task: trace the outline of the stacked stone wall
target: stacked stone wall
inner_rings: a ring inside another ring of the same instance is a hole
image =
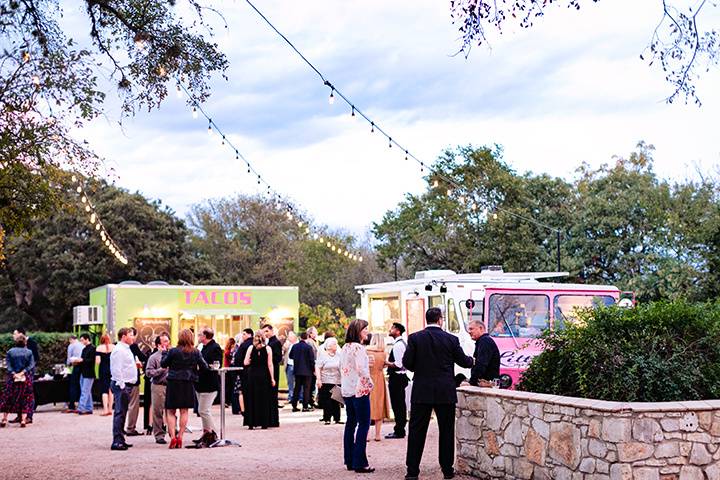
[[[464,387],[459,389],[456,416],[457,462],[458,471],[483,479],[499,478],[533,480],[544,479],[571,480],[720,480],[720,400],[683,402],[645,403],[619,403],[486,388]]]

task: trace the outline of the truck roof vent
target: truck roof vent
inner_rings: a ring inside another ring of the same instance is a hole
[[[168,282],[160,280],[155,280],[147,283],[147,285],[156,286],[168,286],[169,284]]]
[[[132,280],[126,280],[121,282],[120,281],[119,285],[142,285],[142,283],[138,281]]]
[[[415,273],[415,279],[428,279],[447,276],[456,274],[456,272],[452,270],[427,270],[425,271],[419,271]]]
[[[503,268],[501,265],[488,265],[486,266],[482,266],[481,269],[481,273],[504,273]]]

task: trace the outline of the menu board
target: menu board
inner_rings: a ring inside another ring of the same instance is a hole
[[[422,297],[417,299],[410,299],[406,300],[407,324],[407,333],[410,334],[423,329],[425,326],[425,301]]]
[[[134,326],[137,331],[136,342],[143,353],[154,349],[154,341],[157,336],[163,333],[170,334],[171,322],[171,318],[134,318]]]

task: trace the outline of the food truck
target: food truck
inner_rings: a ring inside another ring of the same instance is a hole
[[[478,273],[459,274],[451,270],[418,271],[414,279],[356,286],[361,298],[361,305],[357,312],[358,318],[367,319],[371,331],[386,333],[393,322],[402,322],[409,334],[424,328],[426,309],[439,306],[444,312],[444,329],[458,337],[465,353],[473,355],[475,343],[466,331],[470,320],[481,320],[499,348],[501,357],[501,375],[508,374],[514,386],[530,362],[544,348],[537,338],[547,328],[562,328],[566,322],[575,321],[579,308],[614,305],[620,300],[621,291],[613,286],[606,286],[538,281],[568,276],[568,272],[546,272],[506,273],[499,267],[485,267]],[[458,372],[469,378],[469,370],[458,368]]]
[[[92,289],[89,293],[89,306],[75,307],[74,326],[98,334],[106,330],[114,338],[121,327],[135,327],[138,332],[138,342],[142,349],[152,348],[154,339],[159,333],[168,332],[174,344],[180,330],[188,328],[198,333],[203,326],[214,328],[216,341],[223,347],[228,338],[236,336],[245,328],[256,328],[269,322],[275,327],[276,335],[282,336],[289,330],[297,330],[299,304],[298,287],[169,285],[165,282],[152,282],[145,284],[133,281],[105,285]]]

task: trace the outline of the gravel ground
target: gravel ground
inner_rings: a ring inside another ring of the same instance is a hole
[[[319,422],[320,412],[292,413],[288,405],[280,411],[281,428],[251,431],[241,427],[241,417],[227,414],[227,437],[239,441],[243,446],[196,450],[186,449],[169,451],[166,445],[157,445],[152,436],[128,437],[127,441],[135,446],[126,452],[110,451],[112,417],[102,417],[97,414],[82,416],[61,413],[59,409],[42,406],[35,415],[34,423],[23,430],[13,423],[0,430],[0,479],[117,479],[121,480],[148,479],[218,479],[245,478],[293,480],[298,479],[402,479],[405,472],[404,465],[406,442],[402,440],[371,441],[368,445],[369,464],[377,469],[374,474],[362,475],[347,471],[342,463],[342,441],[343,425],[325,425]],[[437,461],[437,429],[434,420],[431,424],[421,469],[421,479],[443,479]],[[200,419],[191,414],[190,426],[200,430]],[[185,434],[184,444],[190,444],[199,434]],[[213,412],[219,429],[219,406]],[[383,433],[392,431],[391,424],[384,424]],[[471,478],[458,475],[458,480]],[[138,423],[142,423],[142,411]]]

